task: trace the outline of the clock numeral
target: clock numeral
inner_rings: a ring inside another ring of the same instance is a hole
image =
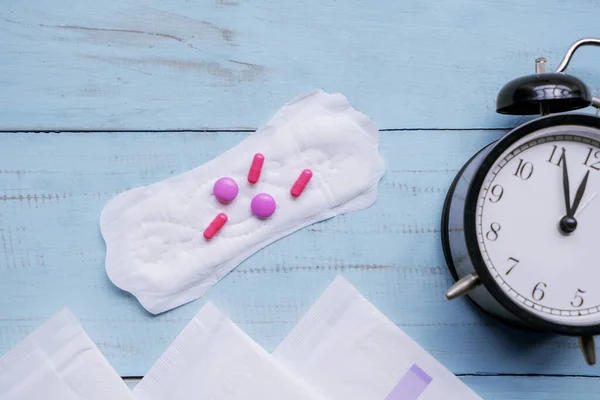
[[[565,156],[565,150],[563,147],[561,154],[557,157],[555,159],[555,154],[557,149],[557,145],[553,145],[553,149],[551,154],[548,160],[547,161],[552,164],[557,166],[561,166]]]
[[[486,238],[491,241],[495,241],[498,237],[498,233],[501,228],[500,224],[496,222],[492,222],[490,226],[490,230],[486,234]]]
[[[506,275],[510,275],[509,274],[516,266],[519,262],[520,261],[512,257],[509,257],[508,260],[509,263],[512,263],[512,266],[507,270]]]
[[[600,151],[596,151],[594,154],[594,148],[590,147],[585,161],[583,164],[595,170],[600,170]],[[593,155],[593,159],[591,159],[592,153]],[[593,164],[589,164],[591,161],[592,163]],[[592,161],[598,160],[595,162]]]
[[[519,163],[515,172],[513,175],[518,177],[522,179],[523,180],[528,180],[532,175],[534,171],[534,167],[532,163],[528,162],[524,162],[524,160],[520,158],[519,159]]]
[[[580,289],[577,289],[577,291],[573,299],[570,304],[574,307],[579,308],[577,307],[581,307],[584,303],[584,298],[580,295],[586,293]]]
[[[543,299],[546,293],[542,290],[548,286],[544,283],[542,282],[538,282],[540,283],[536,284],[532,292],[532,298],[537,301],[539,301]]]
[[[497,184],[498,185],[494,185],[491,189],[491,195],[489,199],[491,203],[497,203],[502,198],[504,191],[503,187],[501,185]]]

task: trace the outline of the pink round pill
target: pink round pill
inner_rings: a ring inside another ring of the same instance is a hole
[[[232,178],[226,177],[222,177],[215,182],[213,188],[213,192],[215,196],[219,201],[224,203],[228,203],[235,199],[238,193],[238,186],[236,182]]]
[[[259,193],[252,198],[251,205],[251,209],[254,215],[260,218],[267,218],[271,216],[275,211],[276,207],[276,203],[273,197],[266,193]]]

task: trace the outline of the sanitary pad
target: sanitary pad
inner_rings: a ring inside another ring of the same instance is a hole
[[[136,387],[133,392],[138,400],[177,400],[200,399],[238,400],[324,400],[310,388],[286,371],[264,350],[246,335],[211,303],[207,303],[185,328]]]
[[[7,353],[0,360],[0,399],[7,400],[43,399],[48,400],[135,400],[130,390],[100,352],[71,313],[65,309],[58,313]]]
[[[366,116],[353,109],[343,95],[314,91],[301,96],[279,110],[271,120],[236,146],[206,164],[182,174],[148,186],[138,188],[119,194],[106,205],[101,214],[100,225],[107,249],[106,272],[116,286],[133,294],[148,311],[155,314],[163,312],[203,296],[210,288],[246,258],[276,240],[308,225],[341,214],[366,208],[374,203],[377,193],[377,185],[384,172],[384,163],[378,151],[379,137],[377,129]],[[232,177],[239,186],[239,194],[231,204],[221,204],[212,193],[213,182],[224,176]],[[249,202],[257,193],[268,193],[275,199],[277,206],[275,213],[267,219],[259,219],[252,214]],[[255,153],[263,153],[265,160],[259,182],[253,185],[247,182],[247,174]],[[216,236],[210,240],[203,239],[203,231],[218,213],[227,213],[228,221]],[[290,195],[290,189],[303,169],[311,169],[314,175],[299,198]]]
[[[341,277],[337,277],[291,332],[275,350],[272,355],[293,373],[331,400],[474,400],[481,398],[476,394],[422,348],[370,303],[351,285]]]

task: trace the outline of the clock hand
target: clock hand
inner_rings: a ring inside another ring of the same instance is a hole
[[[566,151],[563,146],[561,156],[559,160],[559,165],[561,159],[563,163],[563,189],[565,204],[566,211],[566,215],[562,217],[558,224],[560,228],[563,233],[568,234],[574,232],[577,226],[577,221],[574,217],[575,209],[571,207],[570,200],[570,188],[567,165],[566,155]]]
[[[571,210],[568,216],[573,217],[579,205],[584,194],[588,179],[590,171],[588,170],[585,175],[578,189],[573,202],[573,207],[572,205]]]
[[[575,214],[575,217],[578,217],[585,209],[594,199],[597,195],[599,193],[595,192],[584,204],[582,204]]]
[[[570,193],[570,187],[568,173],[566,156],[565,149],[563,146],[561,158],[563,163],[562,173],[563,171],[563,188],[564,196],[566,211],[566,215],[569,216],[571,212]],[[560,164],[560,158],[559,161]]]

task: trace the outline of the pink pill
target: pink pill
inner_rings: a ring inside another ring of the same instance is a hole
[[[271,216],[275,211],[276,207],[276,203],[274,199],[271,195],[265,193],[261,193],[254,196],[251,202],[251,209],[254,215],[260,218],[267,218]]]
[[[208,240],[212,239],[215,235],[224,225],[228,220],[228,216],[223,213],[219,213],[211,222],[208,227],[204,230],[203,235]]]
[[[213,187],[213,192],[215,196],[219,201],[224,203],[228,203],[235,199],[238,193],[238,186],[236,182],[232,178],[226,177],[222,177],[216,181]]]
[[[293,197],[299,197],[302,193],[313,175],[312,171],[309,169],[304,169],[301,173],[297,180],[295,182],[290,192]]]
[[[263,154],[259,153],[256,153],[253,158],[253,160],[247,178],[250,183],[254,184],[258,182],[261,172],[265,158]]]

